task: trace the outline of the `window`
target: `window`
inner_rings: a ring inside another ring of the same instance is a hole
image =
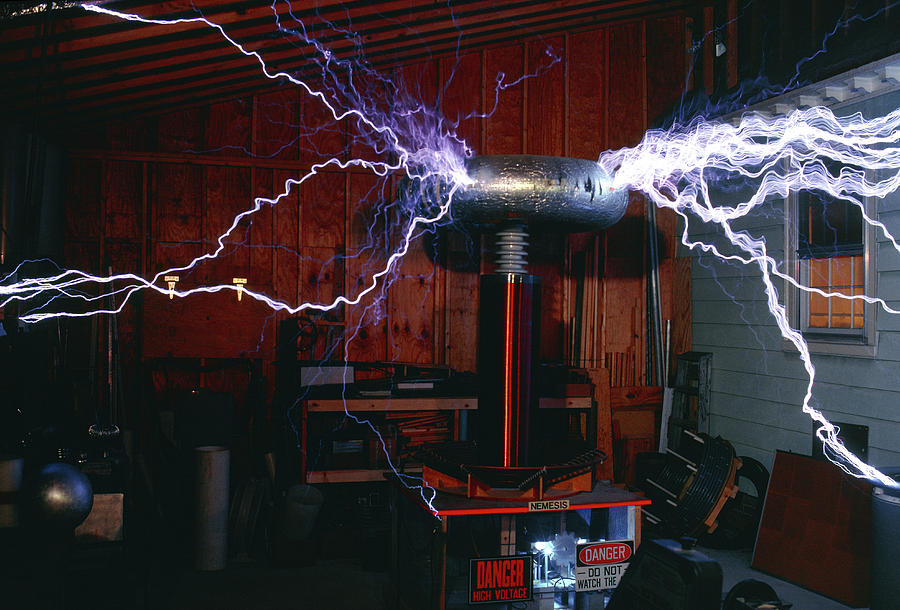
[[[801,284],[827,292],[838,292],[853,296],[874,292],[874,271],[872,245],[874,238],[871,228],[863,220],[862,210],[854,204],[816,191],[803,191],[791,196],[788,201],[787,243],[790,249],[787,255],[789,271]],[[813,352],[847,355],[873,356],[875,347],[875,307],[864,302],[824,296],[799,290],[788,285],[786,302],[793,326],[803,332]],[[866,201],[867,215],[872,216],[873,201]],[[830,166],[826,169],[836,176],[840,171],[839,167]]]

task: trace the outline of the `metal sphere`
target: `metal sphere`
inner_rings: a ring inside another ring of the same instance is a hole
[[[52,463],[43,467],[28,484],[25,492],[23,506],[26,517],[37,525],[60,529],[75,528],[86,519],[91,510],[93,502],[93,490],[88,477],[78,469],[66,463]]]

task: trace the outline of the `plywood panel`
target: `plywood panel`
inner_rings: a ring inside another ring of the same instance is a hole
[[[346,156],[346,121],[337,121],[331,111],[319,98],[310,96],[303,93],[299,101],[300,122],[299,133],[299,150],[300,158],[312,162],[322,162],[332,158],[343,160]]]
[[[300,265],[299,258],[299,243],[300,207],[298,188],[294,186],[285,197],[281,198],[273,210],[274,218],[274,240],[278,247],[275,251],[274,290],[277,299],[290,305],[296,305],[299,294],[298,278]],[[276,171],[274,175],[276,193],[286,192],[285,181],[292,176],[289,172]]]
[[[97,273],[101,273],[100,264],[100,250],[99,241],[96,240],[84,241],[69,238],[66,242],[63,253],[67,267],[75,269]]]
[[[349,178],[347,213],[347,237],[346,290],[349,297],[355,299],[368,285],[373,274],[383,268],[388,254],[383,242],[379,243],[379,237],[383,238],[383,222],[378,224],[375,210],[381,200],[383,182],[368,174],[351,174]],[[347,349],[351,360],[378,361],[387,359],[386,322],[386,304],[380,287],[356,306],[347,309]]]
[[[330,172],[321,172],[305,182],[300,188],[302,211],[302,222],[300,228],[300,242],[304,247],[323,248],[343,248],[344,238],[345,201],[346,197],[345,189],[346,177],[344,173]]]
[[[170,113],[160,117],[158,124],[158,143],[157,147],[160,152],[180,153],[199,152],[203,150],[205,145],[205,133],[207,113],[207,107],[197,107]]]
[[[477,348],[479,288],[479,251],[480,241],[475,237],[452,231],[447,233],[447,283],[445,307],[446,317],[446,362],[452,369],[460,371],[475,371],[477,362]]]
[[[132,117],[127,120],[116,120],[105,123],[105,140],[101,144],[112,151],[151,151],[156,150],[157,142],[157,119],[154,117],[137,119]],[[99,147],[100,142],[95,143],[90,140],[85,140],[81,134],[77,139],[79,146],[87,148]]]
[[[99,236],[102,225],[100,221],[101,187],[101,164],[98,160],[86,159],[72,159],[68,166],[66,186],[66,215],[65,234],[78,240],[82,240]]]
[[[156,165],[154,185],[152,196],[155,215],[153,235],[155,239],[168,242],[197,241],[201,240],[201,214],[202,168],[196,166],[161,163]]]
[[[140,343],[138,339],[139,320],[138,316],[139,306],[139,299],[133,294],[131,298],[124,306],[120,314],[114,317],[119,338],[118,347],[123,364],[132,364],[138,362],[140,356],[138,350]],[[105,246],[104,258],[113,262],[114,273],[133,273],[140,274],[142,267],[140,243],[130,242],[106,241]],[[114,306],[118,307],[123,305],[123,296],[116,296]],[[104,324],[109,322],[110,317]]]
[[[482,112],[482,53],[469,53],[458,57],[443,58],[440,62],[440,79],[443,89],[441,95],[441,111],[460,138],[464,139],[471,150],[478,150],[481,146],[481,132],[483,120],[474,116]]]
[[[254,120],[255,126],[254,152],[262,158],[291,160],[298,158],[298,144],[300,119],[298,90],[294,86],[269,93],[259,95],[256,99]]]
[[[104,164],[104,182],[103,190],[105,199],[106,219],[105,235],[111,238],[137,240],[141,238],[141,219],[143,188],[142,168],[140,163],[134,162],[127,162],[109,161]]]
[[[523,152],[523,131],[522,126],[523,114],[524,86],[520,83],[511,85],[523,75],[524,57],[524,47],[520,45],[484,50],[484,102],[485,112],[489,115],[485,120],[485,147],[484,154],[517,154]]]
[[[426,109],[433,109],[437,107],[438,93],[438,81],[439,69],[437,60],[426,60],[417,63],[404,66],[398,71],[400,84],[402,89],[416,108],[420,104],[424,105]],[[417,120],[421,122],[423,118],[420,114]],[[397,95],[402,97],[403,93]]]
[[[257,285],[266,285],[270,290],[273,285],[273,262],[274,256],[273,221],[274,215],[272,205],[263,202],[261,209],[250,218],[250,281]],[[273,193],[273,184],[274,174],[273,170],[253,168],[251,178],[252,182],[251,195],[256,198],[271,198]]]
[[[354,107],[363,108],[369,118],[383,116],[390,111],[391,95],[388,91],[382,74],[366,71],[355,71],[352,77],[356,93]],[[351,157],[373,160],[380,157],[373,146],[377,147],[384,144],[382,137],[373,138],[373,131],[361,121],[355,118],[348,118],[346,125],[346,131],[349,151]]]
[[[839,600],[853,607],[867,606],[869,601],[869,586],[871,531],[871,484],[850,477],[830,463],[779,451],[776,455],[753,556],[753,567]]]
[[[196,242],[173,242],[155,241],[153,244],[151,270],[154,274],[165,270],[186,265],[201,254],[200,244]],[[201,285],[203,281],[201,272],[196,269],[176,272],[180,278],[178,289],[180,290],[186,287]]]
[[[609,27],[609,131],[608,146],[613,149],[638,144],[644,129],[644,112],[643,108],[644,94],[644,59],[641,52],[642,46],[643,22],[632,22]]]
[[[566,111],[565,100],[564,68],[565,40],[563,36],[527,43],[527,68],[530,73],[536,73],[537,77],[526,79],[526,152],[530,154],[560,156],[564,151],[564,116]]]
[[[253,100],[246,97],[214,104],[209,107],[208,123],[206,131],[205,153],[214,156],[239,156],[251,154],[251,131]]]
[[[272,314],[269,308],[247,297],[239,303],[233,294],[200,294],[181,299],[170,300],[164,295],[152,292],[146,294],[144,301],[143,342],[143,358],[165,357],[236,358],[256,353],[259,348],[263,323]]]
[[[567,51],[570,66],[566,74],[568,95],[567,140],[568,150],[566,155],[578,158],[596,159],[606,147],[607,118],[606,114],[608,95],[607,77],[608,73],[607,54],[608,30],[603,28],[574,34],[568,38],[569,44]]]
[[[649,125],[659,125],[664,115],[669,115],[673,104],[680,99],[685,80],[685,65],[686,51],[683,46],[684,29],[682,16],[673,16],[663,18],[651,19],[646,22],[646,46],[650,55],[646,61],[647,81],[647,117]],[[666,61],[659,60],[666,57]]]
[[[332,303],[336,298],[344,293],[344,261],[343,250],[332,248],[318,248],[302,247],[300,297],[302,301],[324,304]],[[325,315],[331,319],[339,318],[342,308]]]
[[[411,242],[407,253],[400,261],[396,270],[396,278],[388,289],[389,298],[388,349],[390,358],[398,361],[420,363],[432,363],[434,358],[434,317],[435,313],[434,290],[435,267],[424,248],[424,241],[421,237]],[[400,247],[400,235],[406,221],[401,218],[393,218],[391,226],[394,248]]]
[[[237,215],[249,209],[252,204],[250,193],[250,169],[220,166],[209,166],[204,169],[205,196],[204,201],[204,239],[207,248],[215,248],[217,240],[224,235],[225,243],[233,244],[246,242],[248,233],[249,220],[242,220],[236,228],[226,235]]]

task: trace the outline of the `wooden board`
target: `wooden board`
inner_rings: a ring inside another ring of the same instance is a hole
[[[347,230],[346,240],[345,291],[348,297],[355,300],[369,285],[373,275],[383,269],[386,262],[386,252],[383,217],[374,213],[382,199],[383,183],[370,175],[352,173],[349,178],[346,226]],[[362,361],[381,361],[387,359],[386,322],[386,305],[383,291],[378,288],[356,306],[349,307],[346,314],[347,348],[350,359]]]
[[[250,168],[216,167],[204,167],[204,204],[203,225],[204,239],[203,248],[205,252],[213,252],[219,247],[218,240],[222,236],[225,247],[219,256],[202,264],[203,276],[206,282],[213,284],[231,283],[233,278],[239,277],[247,278],[249,269],[249,250],[248,246],[250,219],[244,219],[230,232],[226,234],[234,222],[235,217],[251,207],[250,184]],[[257,289],[260,287],[247,284],[249,288]]]
[[[653,56],[646,64],[647,94],[647,124],[659,126],[661,117],[670,113],[672,105],[680,99],[685,82],[685,60],[687,53],[683,45],[683,19],[680,15],[646,20],[646,47]],[[668,61],[656,61],[661,57],[665,57]]]
[[[148,151],[156,149],[157,119],[153,117],[137,118],[132,117],[127,120],[114,120],[106,122],[104,138],[98,138],[97,129],[92,129],[88,135],[79,133],[77,139],[79,147],[88,148],[104,148],[116,151]]]
[[[564,150],[565,88],[564,77],[565,38],[559,37],[527,43],[526,71],[538,75],[525,81],[526,101],[526,153],[538,155],[561,156]]]
[[[477,398],[471,397],[455,397],[443,398],[439,397],[399,398],[365,398],[341,400],[310,400],[305,403],[309,412],[343,412],[347,410],[355,412],[372,411],[376,412],[399,411],[410,411],[475,410],[478,406]]]
[[[644,22],[630,22],[609,27],[609,96],[608,147],[614,149],[624,146],[633,146],[639,142],[644,130],[644,74],[646,57],[635,51],[642,48]]]
[[[475,371],[477,364],[478,307],[480,291],[480,283],[477,265],[479,256],[471,251],[478,248],[477,243],[471,243],[469,236],[450,231],[447,236],[447,284],[445,305],[446,326],[445,335],[446,363],[456,371]]]
[[[299,293],[298,283],[299,267],[299,238],[300,206],[297,186],[292,186],[288,194],[279,200],[273,209],[274,217],[274,242],[279,246],[275,251],[274,291],[277,299],[290,305],[296,305]],[[277,171],[274,176],[274,191],[277,196],[288,191],[285,182],[295,174],[291,172]]]
[[[233,292],[222,294],[202,294],[170,300],[167,296],[148,291],[144,297],[142,358],[235,358],[258,355],[263,327],[271,312],[268,307],[245,297],[240,303]]]
[[[541,278],[541,305],[539,357],[544,361],[558,361],[562,360],[565,332],[565,320],[563,314],[563,279],[561,262],[564,258],[564,236],[557,234],[543,234],[532,238],[529,255],[531,273]]]
[[[850,477],[829,462],[805,456],[778,451],[776,455],[770,479],[752,562],[752,567],[834,598],[853,607],[868,606],[870,581],[871,485],[866,482]]]
[[[66,213],[65,232],[67,236],[79,240],[83,240],[99,236],[102,225],[100,221],[101,183],[101,162],[91,159],[72,159],[68,166],[66,186]]]
[[[613,431],[610,401],[610,378],[608,369],[596,368],[594,369],[586,369],[592,384],[594,408],[596,448],[604,452],[608,457],[607,461],[595,468],[595,477],[602,480],[613,480]]]
[[[608,29],[602,28],[570,35],[567,50],[570,65],[579,58],[590,57],[591,61],[579,62],[577,70],[571,68],[567,72],[568,109],[567,118],[567,156],[595,160],[606,147],[608,84],[607,43]]]
[[[483,111],[482,70],[482,53],[466,53],[458,57],[448,57],[440,60],[440,81],[443,85],[441,96],[441,109],[444,116],[460,137],[474,150],[480,150],[483,120],[477,116]]]
[[[507,47],[485,50],[484,55],[484,69],[483,73],[485,109],[488,116],[485,120],[484,154],[515,154],[523,152],[523,112],[524,86],[520,83],[498,92],[498,79],[502,78],[503,84],[508,85],[522,76],[524,60],[522,45],[512,45]]]
[[[433,288],[434,266],[424,251],[422,239],[412,242],[409,249],[397,268],[396,278],[388,289],[388,343],[389,355],[392,360],[425,364],[433,362],[433,337],[435,304]]]
[[[635,386],[633,387],[618,387],[610,389],[610,405],[612,409],[624,408],[638,406],[656,406],[662,404],[662,387],[658,386]]]
[[[319,98],[306,95],[304,91],[299,100],[299,138],[298,142],[300,158],[311,163],[323,162],[332,158],[342,160],[346,158],[346,122],[336,120],[331,112]]]
[[[274,239],[273,230],[274,213],[271,205],[263,203],[261,209],[250,218],[250,260],[249,281],[258,286],[266,286],[266,292],[270,294],[273,284]],[[270,198],[273,191],[273,181],[274,175],[272,170],[253,168],[251,172],[251,196],[255,198],[265,197]]]
[[[346,176],[345,172],[322,171],[299,187],[302,209],[302,222],[300,228],[300,242],[303,247],[343,249],[345,236],[345,220]]]
[[[142,221],[142,191],[143,187],[142,164],[135,162],[124,162],[110,161],[104,163],[103,191],[106,213],[106,224],[104,233],[107,238],[138,241],[141,237]]]
[[[205,132],[208,111],[206,107],[196,107],[170,113],[160,118],[158,123],[157,142],[157,149],[161,152],[172,152],[177,153],[202,151],[205,145]]]
[[[299,138],[300,126],[298,88],[291,87],[256,96],[254,121],[255,129],[255,136],[252,143],[254,152],[262,158],[289,160],[298,158],[297,138]]]
[[[153,238],[158,241],[179,242],[189,241],[198,242],[202,239],[201,225],[202,167],[167,163],[160,163],[155,166],[155,179],[151,193],[151,203],[154,211]]]
[[[231,157],[247,155],[251,154],[251,131],[253,100],[248,98],[239,98],[213,104],[209,107],[205,146],[203,152],[212,156]]]

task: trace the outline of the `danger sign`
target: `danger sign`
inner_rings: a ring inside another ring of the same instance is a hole
[[[471,559],[470,564],[469,597],[469,604],[475,604],[532,600],[532,555],[517,555],[504,557]]]
[[[576,544],[576,566],[575,570],[576,586],[576,591],[596,591],[612,589],[617,586],[622,575],[628,567],[628,561],[634,552],[634,544],[632,540],[621,540]]]

